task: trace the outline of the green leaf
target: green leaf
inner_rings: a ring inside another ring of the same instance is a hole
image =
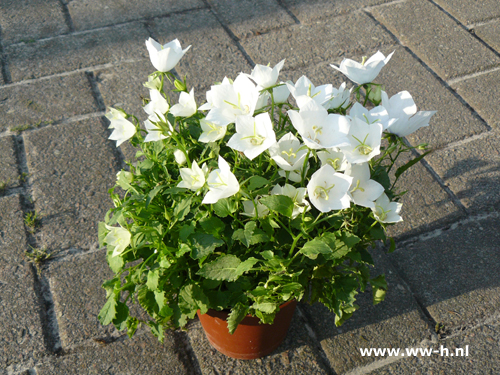
[[[236,212],[237,207],[237,203],[227,198],[223,198],[218,201],[214,204],[213,205],[214,211],[216,215],[223,218],[227,216]]]
[[[200,313],[204,314],[208,311],[209,301],[208,297],[204,294],[202,288],[197,285],[191,284],[182,288],[179,294],[179,305],[182,311],[191,318],[193,318],[199,308],[200,309]]]
[[[417,163],[427,155],[433,151],[432,150],[425,152],[426,153],[420,155],[414,159],[411,160],[404,165],[398,168],[395,173],[395,178],[398,179],[404,172]]]
[[[383,301],[384,301],[387,288],[387,283],[384,275],[379,275],[379,276],[375,278],[370,280],[370,283],[372,287],[373,299],[373,304],[375,305]]]
[[[157,309],[157,306],[154,293],[149,290],[146,286],[140,287],[137,293],[137,298],[140,304],[149,315],[152,316],[156,313]]]
[[[119,255],[112,257],[113,250],[108,250],[107,253],[107,261],[109,266],[114,273],[119,273],[123,267],[125,263],[121,256]]]
[[[150,321],[146,324],[151,328],[151,332],[155,335],[162,344],[164,340],[164,329],[162,325],[162,324],[157,323]]]
[[[162,189],[166,186],[162,185],[159,185],[149,192],[148,196],[146,199],[146,208],[148,208],[149,204],[153,199],[160,191]]]
[[[249,179],[247,188],[249,191],[253,191],[254,189],[258,189],[264,186],[270,182],[266,179],[260,176],[253,176]]]
[[[159,280],[159,270],[157,269],[153,271],[150,270],[148,273],[147,278],[147,282],[146,284],[149,290],[154,291],[157,289]]]
[[[104,246],[104,240],[109,231],[108,230],[106,227],[106,224],[103,222],[99,222],[98,227],[98,238],[99,246],[102,247]]]
[[[224,245],[224,241],[216,238],[210,234],[200,233],[196,233],[192,235],[191,234],[190,239],[192,244],[192,248],[191,257],[194,259],[200,259],[214,252],[215,248],[219,247]]]
[[[195,232],[195,228],[196,224],[193,220],[189,225],[183,225],[180,230],[179,233],[179,238],[182,242],[186,242],[189,236]]]
[[[201,220],[200,223],[204,231],[209,234],[216,235],[214,236],[219,236],[222,231],[223,233],[223,231],[225,227],[224,223],[218,218],[214,216],[207,218]]]
[[[324,242],[317,238],[313,239],[313,240],[306,242],[299,252],[311,259],[316,259],[319,253],[320,254],[330,254],[332,253],[332,249]]]
[[[183,256],[183,255],[192,251],[192,249],[189,245],[182,243],[181,243],[179,247],[179,249],[176,253],[176,256],[179,258]]]
[[[241,275],[246,272],[252,269],[252,268],[259,260],[253,257],[250,257],[238,265],[236,271],[237,274]]]
[[[116,306],[117,308],[117,294],[114,293],[110,295],[110,296],[98,315],[98,318],[101,324],[105,326],[111,323],[115,317],[117,313]]]
[[[266,206],[271,210],[279,213],[287,217],[291,217],[293,211],[294,205],[293,201],[290,197],[282,195],[270,195],[272,196],[261,197],[260,202]]]
[[[231,254],[227,255],[224,255],[209,263],[204,264],[197,274],[204,277],[208,279],[216,280],[235,281],[240,275],[237,270],[238,266],[241,264],[241,260],[237,257]]]
[[[113,321],[114,326],[116,327],[118,331],[123,331],[126,327],[126,323],[127,319],[129,316],[129,309],[127,305],[125,303],[121,302],[117,302],[116,311],[116,315]]]
[[[160,310],[165,306],[165,300],[166,300],[164,291],[154,291],[154,296]]]
[[[394,252],[396,248],[396,244],[395,241],[393,237],[389,237],[390,243],[390,247],[388,251],[390,253]]]
[[[176,204],[174,210],[174,215],[177,219],[178,221],[182,221],[186,215],[190,212],[191,198],[187,198],[189,199],[184,199]]]
[[[127,335],[130,337],[128,338],[132,338],[136,331],[139,325],[139,322],[137,318],[128,316],[130,317],[126,320],[127,331]]]
[[[267,314],[271,314],[275,312],[278,307],[278,305],[277,303],[265,302],[263,303],[254,303],[251,307],[262,312]]]
[[[228,328],[230,334],[233,334],[237,327],[240,322],[244,319],[247,314],[249,310],[249,307],[241,303],[237,303],[231,310],[231,312],[227,318]]]

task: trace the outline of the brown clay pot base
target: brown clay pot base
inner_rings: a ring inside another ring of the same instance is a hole
[[[227,321],[228,312],[209,309],[207,313],[202,315],[198,310],[198,315],[206,336],[210,343],[215,349],[229,357],[239,359],[254,359],[266,356],[274,351],[282,342],[285,338],[295,310],[297,302],[296,300],[291,300],[280,306],[280,311],[276,314],[275,319],[273,324],[260,324],[258,318],[247,315],[240,323],[232,335],[228,332]]]

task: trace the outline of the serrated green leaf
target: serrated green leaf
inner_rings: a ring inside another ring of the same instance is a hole
[[[123,259],[120,255],[114,256],[115,257],[112,256],[113,250],[108,250],[107,253],[107,261],[109,266],[114,273],[119,273],[123,267],[125,263]]]
[[[179,237],[180,241],[185,242],[186,242],[189,236],[195,232],[195,229],[196,223],[192,221],[189,225],[183,225],[180,230],[179,233]]]
[[[275,312],[278,307],[278,303],[264,302],[262,303],[254,303],[251,307],[262,312],[266,314],[271,314]]]
[[[104,240],[109,231],[108,230],[106,227],[106,224],[103,222],[99,222],[98,227],[98,238],[99,246],[102,247],[104,246]]]
[[[149,315],[152,316],[154,315],[157,309],[157,306],[154,293],[149,290],[146,286],[141,286],[143,287],[140,287],[137,293],[137,298],[140,304]]]
[[[200,223],[205,233],[211,234],[216,236],[220,236],[221,231],[222,233],[225,227],[224,223],[218,218],[214,216],[200,220]]]
[[[174,215],[178,221],[182,221],[186,215],[190,212],[191,198],[187,198],[189,199],[184,199],[179,202],[175,205],[174,211]]]
[[[243,320],[247,314],[249,310],[249,307],[241,303],[237,303],[231,310],[231,312],[227,318],[228,328],[230,334],[233,334],[241,320]]]
[[[269,183],[270,182],[266,179],[260,176],[253,176],[249,179],[247,189],[250,191],[261,188],[262,187]]]
[[[213,208],[216,215],[223,218],[228,216],[233,213],[236,212],[237,207],[237,203],[236,203],[231,200],[227,198],[223,198],[218,201],[214,204],[213,203]]]
[[[154,291],[157,289],[159,280],[159,270],[157,269],[153,271],[151,270],[149,271],[147,277],[147,282],[146,284],[149,290]]]
[[[101,324],[105,326],[111,323],[115,317],[117,312],[116,308],[117,304],[117,295],[114,293],[110,295],[110,296],[98,315],[98,318]]]
[[[216,280],[235,281],[240,275],[237,271],[238,266],[241,264],[241,260],[237,257],[231,254],[227,254],[229,255],[224,255],[209,263],[204,264],[197,274],[204,277],[208,279]]]
[[[259,260],[253,257],[251,257],[240,263],[236,269],[236,273],[240,275],[250,270],[255,264],[259,262]]]
[[[287,217],[291,217],[293,211],[294,205],[293,201],[290,197],[282,195],[273,195],[269,196],[261,197],[260,202],[271,210],[279,213]]]
[[[154,296],[160,310],[165,306],[165,300],[166,300],[164,291],[154,291]]]
[[[127,331],[127,335],[130,337],[128,338],[132,338],[136,331],[139,325],[139,322],[137,318],[128,316],[130,317],[126,320]]]
[[[116,309],[116,315],[114,319],[113,318],[113,323],[117,330],[120,331],[124,330],[126,327],[126,322],[129,315],[129,309],[127,305],[125,303],[121,302],[117,302]]]
[[[220,239],[216,238],[211,234],[199,233],[195,233],[188,238],[191,240],[192,247],[191,256],[194,259],[200,259],[214,252],[215,248],[222,246],[225,242]]]
[[[150,321],[148,322],[147,323],[150,328],[151,328],[151,332],[155,335],[162,344],[164,340],[164,330],[163,325],[155,322]]]
[[[324,242],[317,238],[313,239],[313,240],[306,242],[299,252],[311,259],[316,259],[319,254],[323,254],[327,255],[332,253],[332,249]]]
[[[149,192],[149,193],[146,199],[145,208],[147,209],[150,203],[154,198],[165,186],[163,185],[159,185]]]
[[[189,245],[182,243],[181,243],[179,247],[179,249],[176,253],[176,256],[179,258],[183,256],[183,255],[192,251],[192,249]]]
[[[207,312],[209,304],[210,303],[208,297],[204,293],[200,286],[191,284],[182,288],[179,294],[179,305],[184,313],[192,319],[196,313],[199,308],[201,314],[205,314]]]

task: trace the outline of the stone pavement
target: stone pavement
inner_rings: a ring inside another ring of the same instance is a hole
[[[0,374],[484,374],[498,374],[500,366],[500,130],[500,8],[495,0],[194,0],[0,0]],[[117,105],[142,116],[140,96],[149,94],[141,85],[152,70],[143,41],[150,36],[165,43],[175,38],[193,47],[176,68],[176,75],[187,76],[201,102],[203,92],[226,75],[233,78],[241,71],[249,72],[255,63],[274,64],[286,57],[284,78],[295,80],[305,73],[313,82],[340,84],[345,79],[328,66],[346,57],[359,59],[380,50],[385,53],[396,52],[377,80],[386,84],[390,95],[408,89],[421,110],[439,110],[430,125],[407,138],[413,144],[429,142],[436,150],[403,177],[405,222],[391,229],[397,240],[397,250],[390,254],[375,250],[376,266],[387,274],[390,287],[385,303],[372,307],[369,295],[360,295],[358,314],[337,329],[330,313],[320,306],[299,305],[287,339],[275,353],[260,360],[242,361],[225,358],[209,346],[198,321],[191,322],[189,332],[171,332],[162,345],[148,332],[139,332],[132,340],[97,322],[97,315],[106,298],[100,284],[111,274],[97,243],[97,225],[111,204],[106,192],[125,161],[134,154],[127,146],[116,150],[103,116],[107,107]],[[429,348],[436,351],[432,356],[362,356],[359,348]],[[37,268],[24,254],[32,248],[45,249],[55,255]],[[468,346],[468,356],[440,356],[441,346],[451,351]],[[33,211],[39,214],[39,224],[32,229],[25,217]]]

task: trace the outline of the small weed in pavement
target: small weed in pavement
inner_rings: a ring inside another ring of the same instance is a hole
[[[39,224],[39,217],[37,212],[36,211],[32,211],[27,213],[24,219],[24,222],[30,233],[34,233],[36,230]]]
[[[10,179],[6,180],[8,181],[1,181],[0,184],[0,193],[2,193],[7,187],[10,181]]]
[[[45,247],[41,248],[35,248],[31,246],[30,245],[31,251],[26,251],[25,253],[26,259],[27,257],[28,262],[32,263],[36,266],[38,274],[39,272],[40,274],[41,266],[46,260],[51,259],[53,255],[52,253],[48,253],[47,249]]]

